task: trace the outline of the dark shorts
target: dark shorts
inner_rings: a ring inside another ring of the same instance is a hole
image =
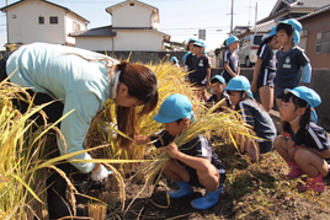
[[[284,94],[284,92],[285,88],[281,87],[279,87],[275,86],[275,98],[280,99]]]
[[[265,141],[261,142],[258,142],[261,155],[262,154],[263,154],[273,150],[273,143],[270,141]]]
[[[276,77],[276,73],[275,71],[271,71],[267,69],[263,70],[265,71],[260,72],[258,80],[258,84],[257,85],[258,89],[264,86],[269,86],[273,88],[275,86],[274,81],[275,75]]]
[[[190,178],[188,183],[192,186],[204,188],[199,181],[199,179],[196,170],[184,164],[180,164],[183,165],[188,172]],[[226,178],[226,174],[224,170],[225,169],[219,169],[220,179],[220,184],[221,186],[224,182]]]

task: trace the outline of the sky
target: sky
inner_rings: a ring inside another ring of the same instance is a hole
[[[171,41],[181,42],[185,41],[191,37],[197,37],[198,29],[206,29],[206,38],[207,50],[212,50],[220,46],[227,37],[230,30],[230,24],[231,0],[139,0],[159,9],[160,22],[158,26],[158,30],[171,36]],[[111,16],[104,9],[125,0],[47,0],[67,8],[90,21],[88,28],[92,28],[104,26],[111,24]],[[277,0],[234,0],[234,11],[233,26],[254,25],[256,16],[255,12],[256,4],[258,5],[257,16],[257,20],[261,20],[269,15]],[[1,12],[0,17],[0,46],[2,46],[7,42],[6,25],[6,14]],[[6,0],[0,0],[0,7],[6,6]],[[17,2],[17,0],[8,0],[8,5]]]

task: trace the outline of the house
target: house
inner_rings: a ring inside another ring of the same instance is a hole
[[[71,37],[70,34],[84,32],[87,28],[87,24],[89,21],[69,9],[45,0],[21,0],[0,9],[1,11],[6,13],[7,23],[7,42],[20,42],[24,43],[41,42],[56,43],[66,45],[75,45],[75,38]]]
[[[314,69],[318,69],[323,68],[330,69],[330,21],[330,4],[327,5],[311,13],[299,18],[299,20],[303,26],[303,32],[300,45],[305,49],[306,53],[310,60]]]
[[[278,0],[269,15],[269,16],[258,21],[255,27],[250,27],[249,30],[239,36],[241,38],[249,34],[254,33],[265,33],[269,32],[272,27],[276,25],[277,22],[283,20],[291,18],[298,18],[302,16],[306,15],[312,12],[316,9],[324,6],[329,4],[329,0]]]
[[[94,28],[80,34],[73,34],[71,36],[76,38],[76,47],[97,51],[162,51],[165,49],[164,42],[169,42],[170,36],[157,30],[157,26],[159,22],[159,10],[152,6],[136,0],[127,0],[106,8],[106,12],[112,16],[112,24],[107,26]]]

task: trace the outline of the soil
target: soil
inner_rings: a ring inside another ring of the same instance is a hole
[[[286,174],[288,171],[285,163],[281,160],[276,152],[271,152],[263,156],[261,161],[257,164],[249,164],[244,156],[239,155],[227,146],[219,148],[218,154],[227,169],[227,178],[225,182],[225,188],[223,192],[220,196],[219,202],[213,207],[205,211],[197,211],[190,206],[190,201],[203,195],[205,190],[199,188],[195,188],[195,193],[180,199],[169,199],[167,196],[167,191],[176,187],[170,180],[163,176],[157,184],[153,193],[150,187],[145,190],[138,196],[144,184],[141,179],[136,178],[130,179],[134,172],[126,176],[126,196],[125,209],[134,197],[135,199],[133,203],[126,212],[122,212],[118,185],[114,179],[107,183],[109,185],[90,190],[90,186],[88,182],[84,182],[86,187],[85,192],[96,197],[103,193],[103,200],[110,204],[112,208],[107,210],[107,219],[191,219],[195,220],[204,219],[314,219],[330,219],[330,194],[329,179],[326,180],[327,184],[326,191],[320,195],[314,195],[312,192],[300,193],[296,190],[296,185],[300,180],[286,180]],[[138,170],[139,166],[134,168]],[[80,200],[86,204],[86,201]],[[105,193],[109,195],[104,196]]]

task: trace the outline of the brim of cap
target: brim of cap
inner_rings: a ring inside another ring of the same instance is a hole
[[[194,115],[192,111],[191,114],[189,116],[176,118],[170,118],[162,116],[158,114],[154,116],[154,120],[155,120],[160,123],[170,123],[176,121],[180,119],[185,118],[191,119],[193,116]]]

